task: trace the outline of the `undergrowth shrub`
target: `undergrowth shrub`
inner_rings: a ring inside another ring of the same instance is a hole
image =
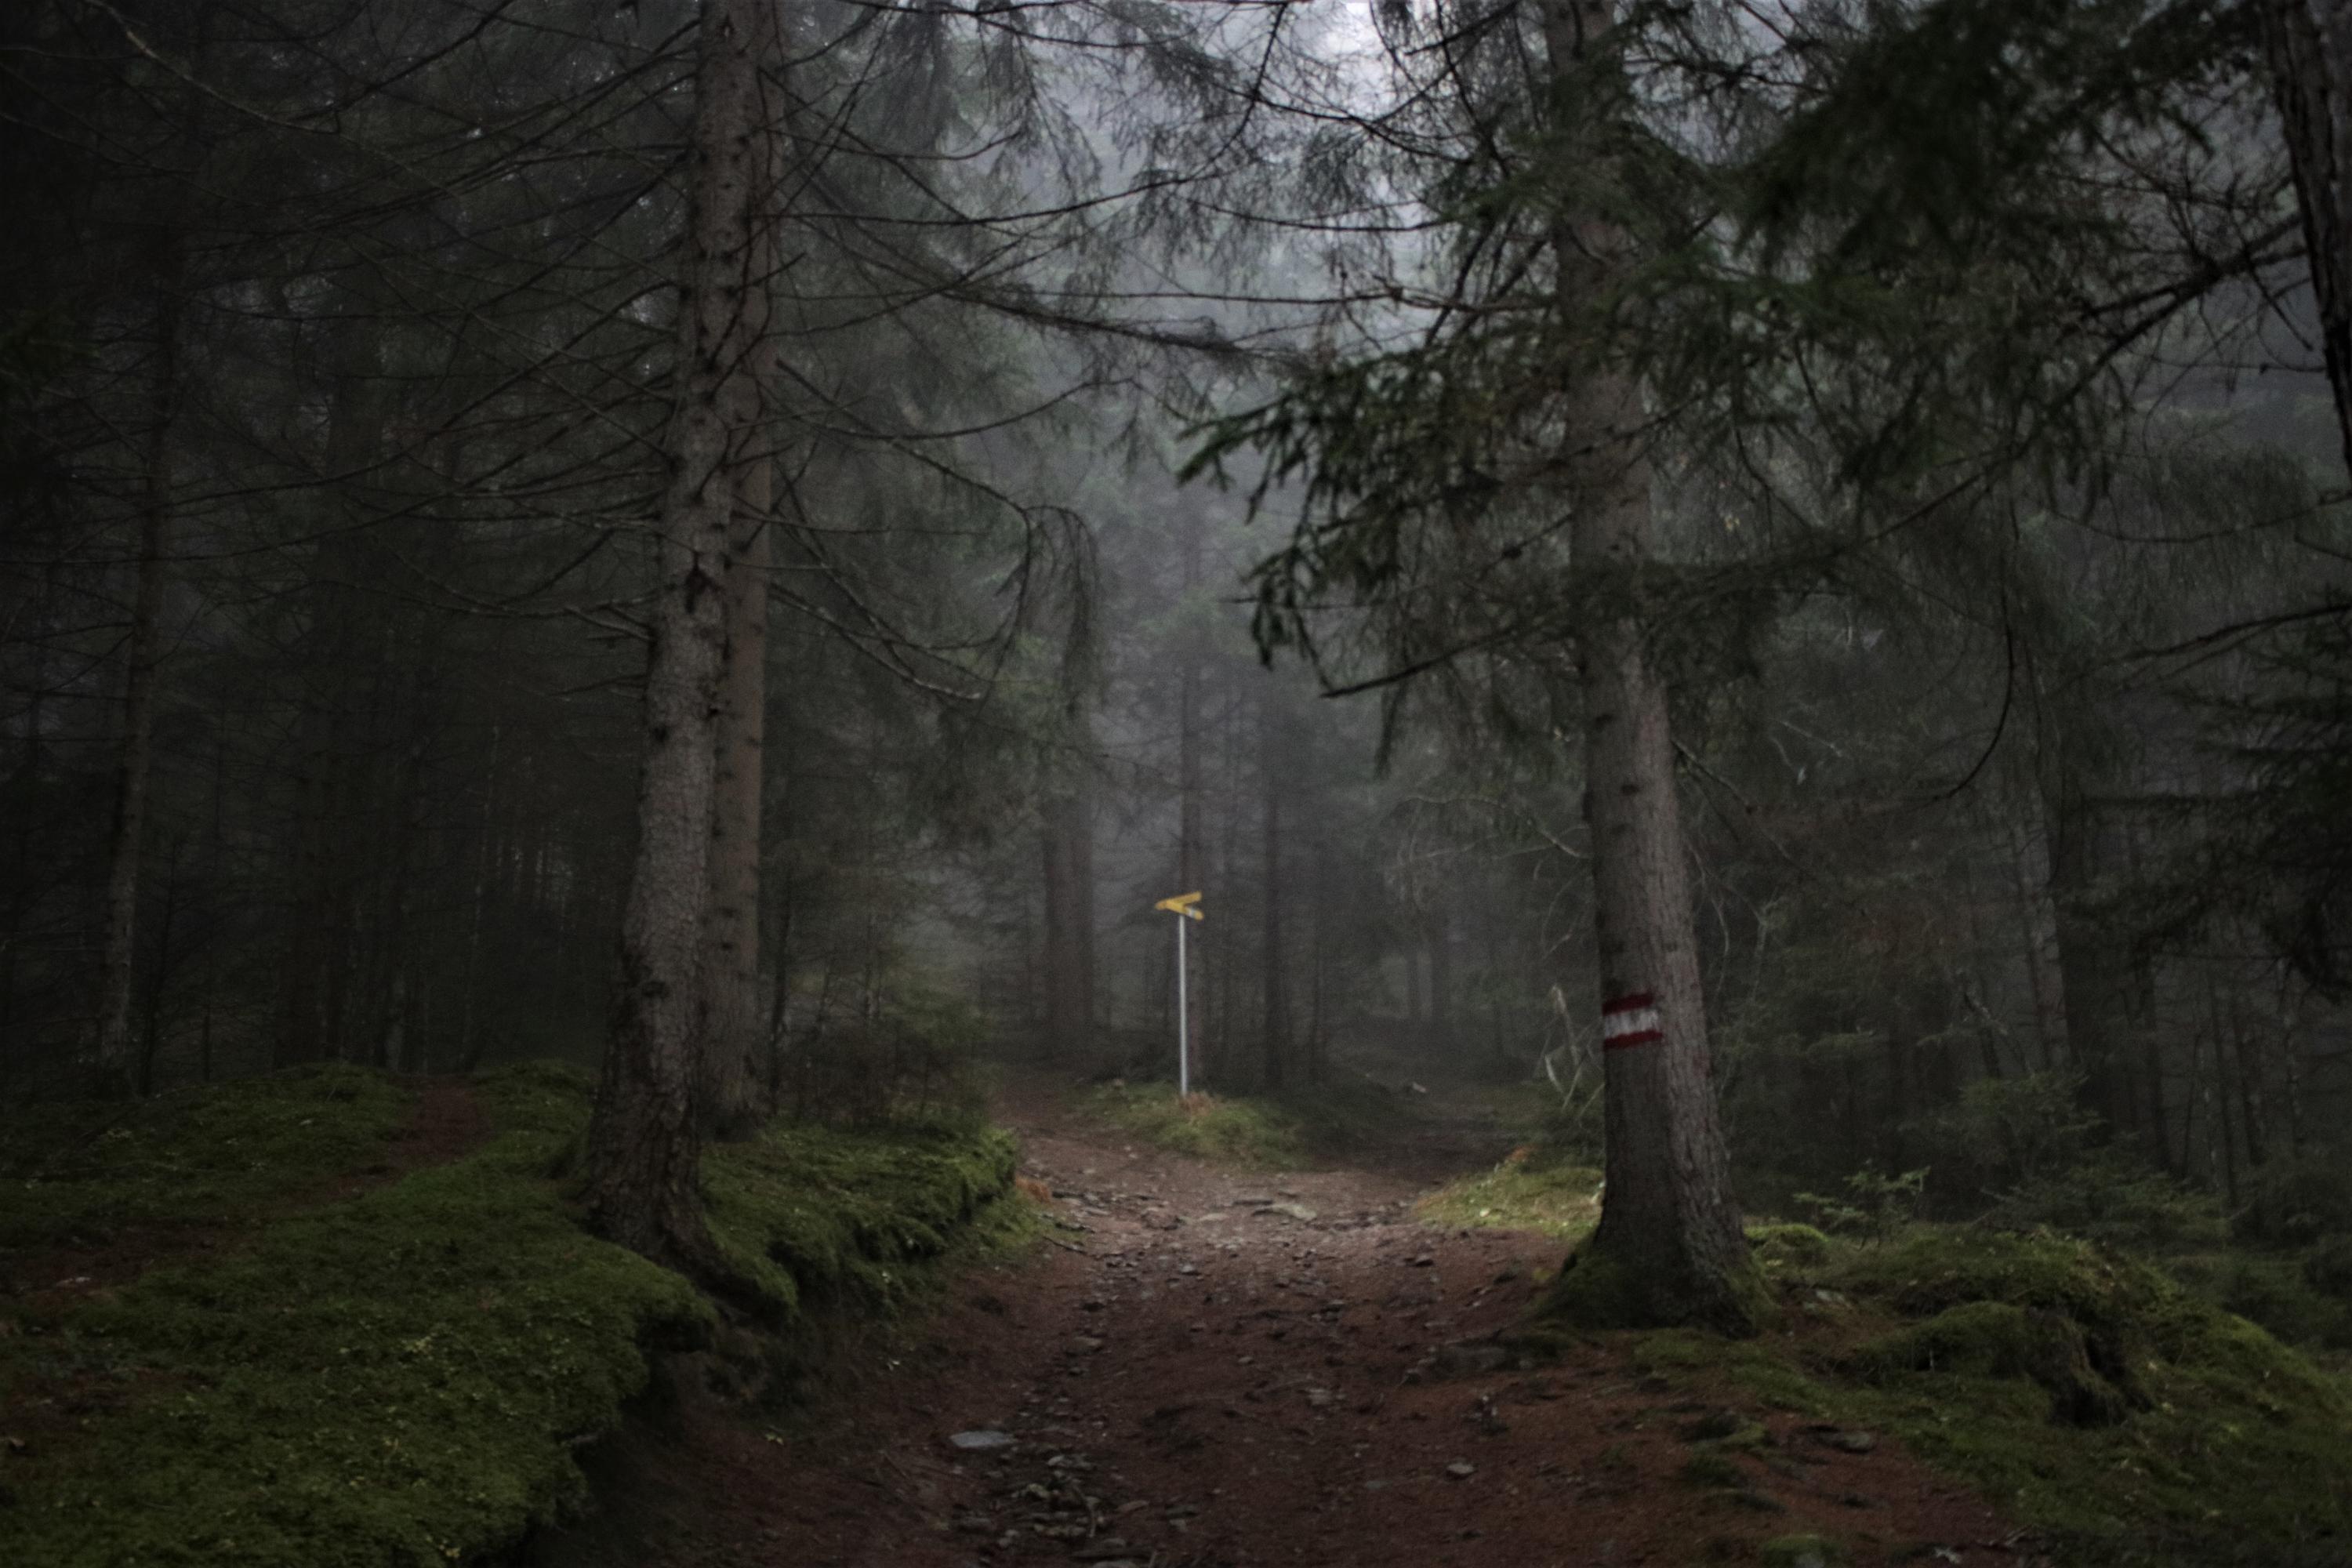
[[[1929,1198],[1935,1213],[1948,1216],[1973,1214],[1998,1193],[2036,1186],[2057,1178],[2082,1161],[2098,1121],[2079,1108],[2080,1077],[2066,1073],[2037,1073],[2005,1079],[1979,1078],[1963,1087],[1958,1100],[1910,1126],[1937,1179]]]
[[[2105,1244],[2154,1250],[2219,1245],[2226,1235],[2227,1224],[2219,1204],[2122,1150],[2097,1151],[2044,1172],[2000,1195],[1985,1215],[1990,1223],[2020,1230],[2046,1226]]]
[[[977,1120],[984,1104],[976,1072],[980,1054],[994,1039],[994,1026],[988,1014],[966,1000],[919,980],[898,980],[871,1016],[829,1020],[813,1026],[793,1046],[782,1096],[795,1119],[856,1124],[948,1115]]]
[[[2315,1292],[2352,1305],[2352,1235],[2340,1235],[2324,1238],[2302,1259],[2302,1273],[2305,1282]]]
[[[2307,1247],[2326,1236],[2352,1234],[2352,1169],[2340,1160],[2307,1159],[2274,1161],[2259,1169],[2246,1190],[2243,1206],[2231,1219],[2233,1238],[2253,1245],[2285,1247]]]

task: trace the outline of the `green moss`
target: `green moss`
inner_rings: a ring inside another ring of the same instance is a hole
[[[1948,1372],[1967,1376],[2029,1379],[2050,1392],[2053,1418],[2074,1426],[2103,1426],[2122,1420],[2132,1407],[2146,1404],[2133,1363],[2112,1347],[2105,1355],[2080,1325],[2057,1312],[1997,1301],[1973,1301],[1958,1304],[1920,1323],[1873,1340],[1855,1352],[1852,1363],[1864,1376],[1881,1383],[1902,1372]]]
[[[2075,1241],[1965,1230],[1925,1234],[1885,1253],[1842,1259],[1836,1276],[1866,1304],[1912,1321],[1864,1345],[1845,1363],[1864,1385],[1838,1391],[1843,1417],[1892,1428],[1922,1455],[1969,1479],[2002,1506],[2041,1527],[2116,1543],[2159,1533],[2172,1541],[2248,1537],[2286,1545],[2352,1531],[2352,1393],[2259,1328],[2189,1294],[2150,1266]],[[2048,1375],[2053,1354],[2074,1357],[2077,1343],[2091,1373],[2120,1396],[2106,1423],[2090,1429],[2062,1424],[2069,1410]]]
[[[932,1124],[848,1131],[815,1126],[774,1126],[751,1141],[713,1148],[705,1158],[705,1183],[713,1237],[784,1317],[798,1313],[804,1296],[849,1295],[864,1305],[888,1305],[898,1298],[912,1277],[909,1266],[945,1253],[950,1239],[1010,1191],[1018,1156],[1012,1139],[1000,1131],[971,1125]]]
[[[332,1064],[163,1095],[126,1106],[114,1103],[45,1105],[0,1123],[0,1247],[26,1247],[100,1241],[126,1226],[176,1226],[241,1221],[377,1161],[411,1110],[413,1096],[382,1075]]]
[[[709,1321],[709,1309],[681,1279],[579,1232],[541,1171],[548,1154],[544,1134],[510,1133],[474,1157],[265,1231],[248,1254],[228,1262],[158,1270],[110,1300],[93,1301],[47,1325],[30,1373],[102,1365],[127,1405],[83,1432],[60,1431],[10,1467],[16,1504],[0,1514],[0,1560],[70,1565],[218,1563],[306,1568],[444,1563],[497,1548],[582,1492],[571,1444],[610,1429],[647,1377],[645,1342],[691,1338]]]
[[[1681,1282],[1640,1279],[1622,1259],[1588,1243],[1569,1258],[1538,1310],[1536,1327],[1548,1323],[1575,1331],[1694,1325],[1737,1336],[1752,1333],[1777,1319],[1777,1308],[1761,1270],[1749,1261],[1733,1271],[1723,1291],[1700,1292]]]
[[[1268,1170],[1298,1167],[1307,1160],[1307,1131],[1298,1116],[1275,1102],[1199,1094],[1180,1098],[1171,1086],[1161,1084],[1111,1085],[1091,1092],[1085,1107],[1143,1142],[1213,1162]]]
[[[477,1076],[473,1081],[476,1101],[499,1131],[539,1131],[566,1140],[580,1135],[586,1127],[594,1091],[594,1080],[586,1070],[570,1064],[544,1058],[501,1066]]]
[[[1755,1224],[1746,1229],[1748,1241],[1757,1263],[1772,1275],[1801,1274],[1827,1263],[1831,1255],[1832,1242],[1826,1234],[1811,1225],[1792,1224]]]
[[[45,1417],[7,1469],[10,1500],[0,1508],[0,1561],[65,1568],[232,1563],[243,1568],[419,1568],[494,1553],[583,1495],[574,1449],[620,1423],[624,1404],[648,1384],[650,1351],[704,1342],[717,1315],[685,1279],[580,1231],[554,1171],[587,1118],[587,1080],[571,1070],[534,1066],[491,1074],[479,1095],[500,1135],[475,1156],[314,1213],[269,1226],[236,1258],[153,1271],[132,1287],[37,1318],[0,1343],[0,1365],[25,1415],[67,1396],[98,1413],[79,1422]],[[778,1306],[796,1313],[822,1296],[866,1308],[903,1300],[926,1258],[1019,1237],[1032,1220],[1009,1190],[1014,1154],[1003,1134],[972,1124],[855,1131],[787,1128],[708,1153],[712,1226],[723,1247],[757,1265]]]
[[[1456,1179],[1423,1199],[1415,1207],[1421,1217],[1441,1226],[1481,1226],[1532,1230],[1570,1241],[1589,1235],[1598,1221],[1600,1172],[1587,1167],[1508,1160],[1482,1173]]]

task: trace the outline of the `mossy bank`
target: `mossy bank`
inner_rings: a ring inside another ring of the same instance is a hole
[[[1678,1384],[1731,1384],[1759,1403],[1845,1427],[1894,1435],[1920,1458],[1970,1482],[1991,1504],[2041,1533],[2059,1563],[2310,1563],[2352,1561],[2352,1387],[2260,1328],[2200,1299],[2147,1262],[2080,1239],[1967,1227],[1919,1227],[1881,1247],[1834,1241],[1801,1226],[1752,1228],[1757,1257],[1782,1305],[1780,1330],[1738,1342],[1680,1330],[1633,1337],[1642,1368]]]
[[[709,1344],[719,1314],[687,1280],[584,1234],[567,1207],[558,1172],[587,1114],[586,1080],[566,1069],[531,1066],[488,1075],[474,1090],[492,1131],[478,1152],[341,1201],[240,1229],[263,1184],[274,1202],[374,1162],[407,1110],[407,1090],[377,1076],[343,1070],[298,1075],[163,1100],[94,1130],[79,1113],[51,1122],[81,1130],[11,1156],[0,1207],[1,1275],[16,1282],[0,1310],[0,1432],[14,1439],[0,1473],[0,1562],[59,1568],[234,1564],[241,1568],[367,1568],[489,1560],[514,1545],[532,1525],[585,1500],[575,1451],[617,1426],[663,1351]],[[761,1342],[787,1360],[829,1304],[896,1305],[919,1285],[929,1264],[974,1235],[1005,1228],[1015,1151],[992,1129],[931,1125],[865,1132],[784,1127],[708,1156],[713,1232],[760,1285],[770,1311]],[[209,1231],[210,1256],[179,1256],[112,1288],[61,1291],[36,1277],[58,1246],[101,1246],[124,1226],[169,1223]],[[171,1172],[210,1169],[208,1196]]]

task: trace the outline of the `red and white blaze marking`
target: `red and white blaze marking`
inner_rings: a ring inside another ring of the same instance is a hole
[[[1604,1003],[1601,1017],[1602,1049],[1612,1050],[1663,1041],[1664,1035],[1654,996],[1647,992],[1627,994]]]

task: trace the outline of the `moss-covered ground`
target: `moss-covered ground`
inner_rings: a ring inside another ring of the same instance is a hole
[[[101,1244],[128,1228],[232,1225],[374,1161],[409,1113],[414,1096],[391,1079],[357,1068],[331,1066],[297,1070],[233,1085],[217,1085],[129,1103],[52,1104],[8,1121],[0,1139],[0,1274],[10,1258],[46,1247]]]
[[[1217,1163],[1262,1170],[1297,1169],[1353,1151],[1412,1123],[1412,1111],[1390,1092],[1370,1084],[1333,1083],[1268,1097],[1230,1097],[1202,1093],[1181,1096],[1166,1083],[1120,1082],[1089,1090],[1081,1108],[1146,1142]]]
[[[1970,1227],[1916,1227],[1881,1247],[1832,1240],[1802,1226],[1752,1228],[1757,1255],[1782,1303],[1782,1328],[1756,1339],[1732,1342],[1683,1330],[1636,1336],[1634,1356],[1645,1371],[1686,1385],[1729,1383],[1764,1405],[1851,1427],[1896,1435],[1918,1456],[1969,1481],[2005,1512],[2045,1532],[2063,1563],[2334,1563],[2352,1558],[2352,1385],[2260,1328],[2187,1289],[2155,1265],[2079,1239]]]
[[[478,1153],[360,1195],[267,1224],[204,1260],[157,1267],[116,1289],[0,1301],[0,1431],[15,1440],[0,1467],[0,1563],[331,1568],[460,1563],[494,1554],[583,1493],[574,1450],[614,1427],[651,1375],[650,1353],[705,1340],[715,1310],[687,1281],[580,1230],[557,1173],[586,1116],[588,1084],[567,1069],[530,1066],[489,1075],[476,1090],[496,1134]],[[888,1305],[960,1236],[1004,1228],[1013,1154],[1003,1135],[975,1125],[852,1132],[792,1128],[710,1152],[707,1172],[714,1232],[762,1281],[784,1339],[819,1301]],[[17,1176],[0,1215],[14,1235],[57,1238],[129,1220],[227,1224],[262,1194],[285,1194],[365,1159],[404,1112],[400,1089],[366,1074],[335,1072],[240,1086],[100,1129],[49,1137],[36,1177]]]
[[[1422,1200],[1415,1211],[1428,1222],[1444,1226],[1483,1226],[1535,1231],[1570,1242],[1590,1234],[1599,1219],[1601,1173],[1589,1166],[1547,1161],[1538,1152],[1523,1149],[1487,1171],[1458,1178]]]

